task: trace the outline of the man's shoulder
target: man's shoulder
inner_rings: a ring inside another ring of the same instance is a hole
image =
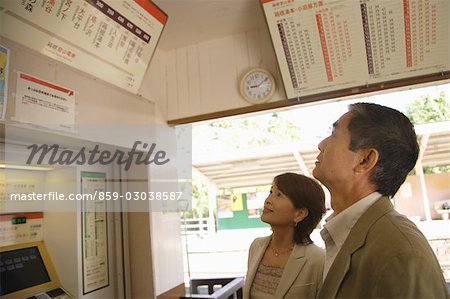
[[[310,244],[305,245],[305,255],[311,263],[315,264],[319,264],[322,266],[323,263],[325,258],[325,250],[322,248],[312,243]]]
[[[429,249],[430,247],[425,237],[415,224],[405,216],[394,210],[388,213],[387,213],[374,222],[367,235],[366,244],[370,246],[371,244],[375,245],[377,243],[386,245],[383,250],[390,250],[395,251],[401,249],[403,254],[420,254],[424,253],[423,249]]]

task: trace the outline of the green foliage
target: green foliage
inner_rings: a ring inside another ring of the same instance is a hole
[[[425,174],[440,173],[445,173],[450,172],[450,165],[448,165],[446,166],[428,167],[424,167],[424,172]]]
[[[201,181],[195,180],[192,183],[192,209],[185,213],[186,218],[195,218],[204,217],[204,218],[209,216],[208,195],[207,189]]]
[[[293,121],[277,112],[266,115],[262,115],[216,122],[210,124],[206,126],[199,126],[194,129],[194,137],[208,138],[213,142],[217,142],[221,151],[240,149],[265,145],[271,145],[287,143],[299,140],[300,132],[300,127]]]
[[[445,121],[450,120],[450,101],[447,94],[441,91],[437,98],[431,98],[428,96],[423,97],[414,101],[407,107],[406,114],[413,124],[420,124],[432,122]]]
[[[450,101],[447,94],[442,92],[435,98],[430,98],[430,96],[425,96],[412,102],[406,109],[406,114],[413,124],[421,124],[433,122],[446,121],[450,120]],[[439,173],[450,172],[450,165],[443,165],[445,166],[428,167],[424,167],[424,173]]]

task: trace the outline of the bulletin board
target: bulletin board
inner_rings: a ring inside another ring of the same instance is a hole
[[[293,99],[328,93],[330,98],[386,88],[391,83],[397,86],[403,86],[428,81],[450,78],[450,54],[449,29],[450,1],[432,0],[260,0],[267,22],[287,97]]]
[[[24,45],[40,53],[97,77],[133,93],[137,93],[167,20],[167,15],[149,0],[95,0],[73,1],[47,1],[24,0],[20,1],[0,1],[0,15],[2,31],[2,36]]]
[[[248,193],[217,195],[217,226],[219,230],[221,230],[251,228],[256,228],[269,227],[269,225],[261,221],[260,217],[264,200],[267,196],[267,192],[250,192]]]

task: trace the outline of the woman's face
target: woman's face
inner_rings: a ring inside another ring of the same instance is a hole
[[[279,190],[275,183],[273,183],[271,189],[269,196],[265,199],[263,212],[261,216],[261,220],[266,223],[270,224],[272,226],[294,226],[296,217],[298,217],[299,209],[296,209],[290,199],[284,194]]]

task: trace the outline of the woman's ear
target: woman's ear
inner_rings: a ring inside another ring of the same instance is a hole
[[[301,208],[296,210],[296,215],[294,219],[295,225],[300,222],[308,216],[309,212],[310,211],[306,208]]]

